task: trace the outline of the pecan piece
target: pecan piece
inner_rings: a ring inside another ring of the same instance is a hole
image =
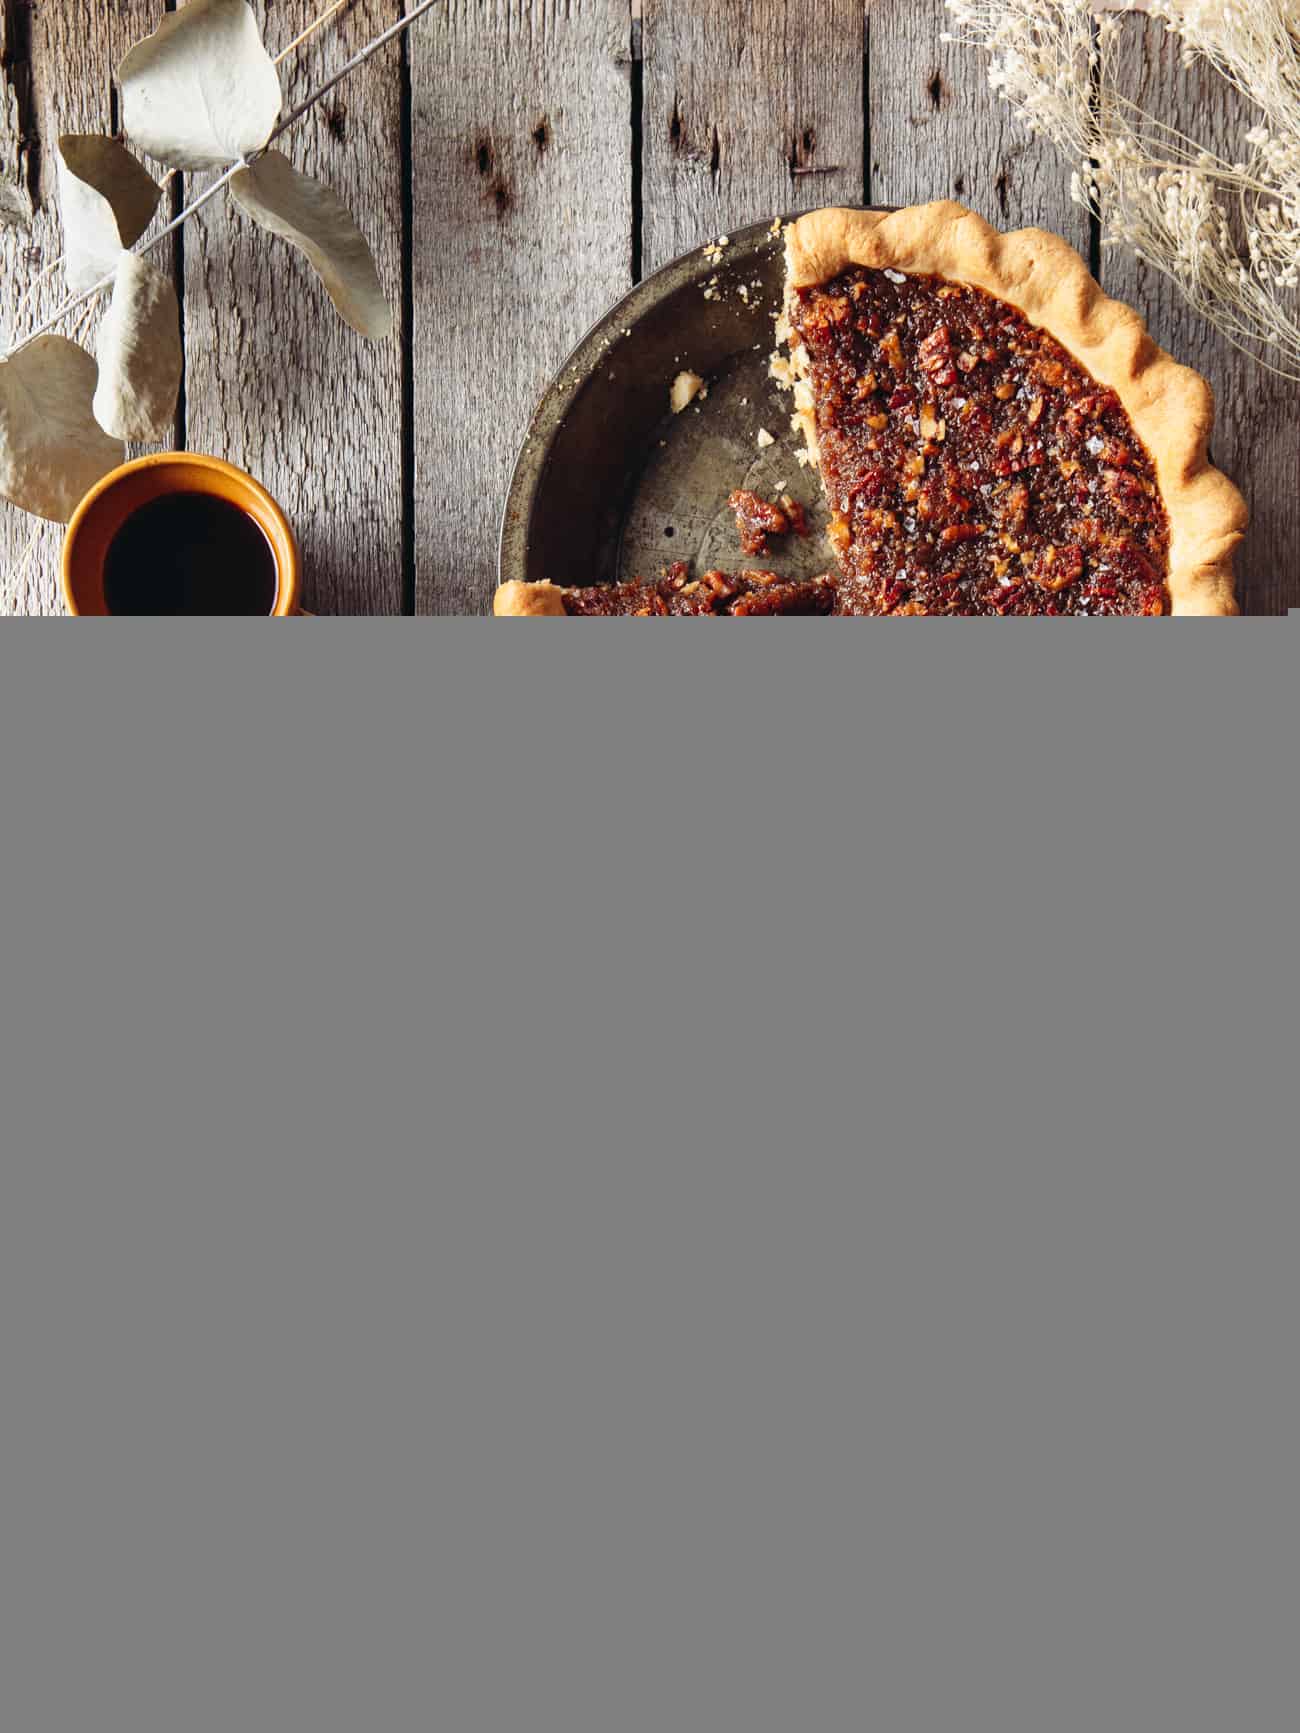
[[[748,556],[762,556],[767,550],[769,536],[786,534],[791,526],[789,520],[782,508],[748,490],[736,490],[728,497],[728,509],[734,513],[742,552]]]
[[[1126,470],[1110,468],[1103,470],[1102,479],[1103,485],[1116,510],[1127,519],[1139,520],[1145,515],[1148,507],[1148,494],[1140,477]]]
[[[899,336],[896,330],[890,329],[881,341],[881,349],[892,370],[899,373],[904,371],[906,365]]]
[[[941,323],[923,339],[918,347],[918,362],[936,387],[947,387],[956,383],[957,373],[953,361],[951,338],[949,328]]]
[[[1054,592],[1062,590],[1082,576],[1084,569],[1084,551],[1078,544],[1058,548],[1050,546],[1042,550],[1030,574],[1038,585]]]
[[[1010,530],[1018,534],[1023,534],[1028,527],[1031,499],[1028,486],[1023,483],[1015,483],[1000,500],[998,509],[1000,517]]]
[[[790,531],[802,538],[808,536],[809,530],[805,508],[788,494],[782,494],[780,502],[781,509],[788,521]]]

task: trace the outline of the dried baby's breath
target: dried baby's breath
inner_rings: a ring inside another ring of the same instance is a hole
[[[1072,165],[1071,194],[1099,216],[1106,245],[1123,245],[1174,280],[1188,301],[1233,342],[1285,377],[1300,379],[1300,329],[1294,292],[1300,284],[1300,0],[1146,0],[1141,6],[1116,0],[945,0],[960,39],[982,48],[989,54],[989,82],[1032,131],[1051,140]],[[1235,161],[1207,149],[1123,96],[1118,75],[1121,29],[1115,11],[1144,10],[1180,40],[1185,64],[1208,64],[1258,110],[1258,122],[1245,132]]]

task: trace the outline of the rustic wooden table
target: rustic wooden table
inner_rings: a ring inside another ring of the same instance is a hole
[[[635,279],[697,243],[742,223],[823,203],[908,203],[951,194],[1003,225],[1046,224],[1088,251],[1096,239],[1066,192],[1067,171],[1048,149],[1029,140],[989,93],[980,56],[942,41],[943,0],[857,0],[447,0],[300,123],[284,146],[299,165],[333,182],[359,213],[402,321],[399,341],[371,348],[339,323],[302,261],[218,202],[194,219],[173,250],[184,315],[187,370],[177,440],[248,466],[281,498],[300,528],[309,571],[307,604],[324,613],[481,612],[491,603],[500,505],[521,434],[540,391],[579,336]],[[51,157],[60,131],[110,130],[117,120],[112,71],[128,45],[155,28],[164,0],[0,0],[7,99],[0,104],[5,182],[34,203],[31,228],[3,230],[6,308],[59,249]],[[1160,342],[1210,376],[1220,397],[1215,456],[1251,497],[1255,522],[1239,565],[1243,608],[1271,614],[1300,604],[1300,454],[1296,391],[1234,353],[1151,272],[1115,253],[1099,262],[1104,285],[1145,311]],[[1189,128],[1229,141],[1242,121],[1219,83],[1187,76],[1159,26],[1128,18],[1133,91],[1156,89]],[[58,535],[0,507],[7,610],[56,613]],[[287,94],[297,98],[403,10],[399,0],[358,0],[284,65]],[[258,0],[273,53],[322,10],[323,0]],[[30,308],[53,307],[61,291],[49,281]]]

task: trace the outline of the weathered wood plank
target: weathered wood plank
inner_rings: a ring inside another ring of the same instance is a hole
[[[321,613],[397,613],[403,605],[402,413],[403,337],[374,346],[342,323],[305,260],[285,243],[263,233],[224,199],[202,211],[185,230],[186,438],[189,448],[225,457],[256,474],[280,501],[296,525],[303,549],[307,606]],[[400,50],[393,46],[356,73],[277,145],[299,170],[326,180],[351,207],[370,240],[386,292],[397,310],[402,304],[404,234]],[[281,67],[288,105],[298,100],[399,14],[395,0],[359,0]],[[271,53],[286,45],[324,9],[323,0],[281,0],[260,8]]]
[[[988,88],[985,56],[964,45],[940,41],[951,22],[941,0],[873,0],[869,10],[870,192],[874,203],[902,206],[947,197],[969,205],[999,227],[1043,226],[1065,236],[1087,256],[1089,243],[1088,217],[1068,197],[1068,173],[1047,143],[1033,140]]]
[[[1239,600],[1244,612],[1272,614],[1300,607],[1300,444],[1295,433],[1300,407],[1300,386],[1280,380],[1227,343],[1203,317],[1188,308],[1169,279],[1117,248],[1104,254],[1102,279],[1107,289],[1143,311],[1158,342],[1208,377],[1216,392],[1218,411],[1213,453],[1216,462],[1235,479],[1252,505],[1253,523],[1237,562]],[[1136,18],[1124,20],[1126,47],[1124,91],[1200,140],[1238,160],[1243,153],[1241,136],[1257,119],[1248,106],[1223,80],[1203,69],[1184,71],[1176,45],[1157,24]]]
[[[40,324],[67,296],[60,270],[37,282],[43,272],[59,258],[62,248],[56,193],[55,145],[60,132],[112,130],[112,79],[115,66],[130,44],[153,29],[162,10],[159,0],[127,0],[91,11],[58,5],[34,7],[16,0],[5,0],[0,10],[0,192],[8,208],[29,210],[30,226],[0,226],[0,250],[4,287],[2,329],[18,336]],[[6,504],[0,504],[0,612],[49,614],[63,611],[58,589],[62,526],[43,525]],[[96,305],[84,319],[64,327],[65,335],[79,336],[92,350],[102,308]]]
[[[498,520],[513,461],[539,391],[584,331],[630,285],[632,218],[629,0],[450,0],[412,35],[415,546],[417,608],[422,612],[477,613],[488,608],[495,580]]]
[[[864,190],[863,0],[753,0],[644,0],[644,261],[647,272],[732,227],[824,205],[862,202]]]

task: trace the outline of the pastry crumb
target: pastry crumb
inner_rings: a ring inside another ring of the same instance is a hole
[[[776,443],[774,436],[765,428],[760,427],[757,433],[756,442],[760,449],[765,449],[772,446]]]
[[[670,401],[672,412],[676,415],[680,414],[696,400],[707,396],[707,387],[704,380],[699,374],[689,370],[683,370],[674,379],[670,392]]]

